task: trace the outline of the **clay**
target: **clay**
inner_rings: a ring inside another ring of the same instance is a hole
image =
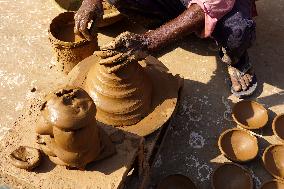
[[[48,33],[49,33],[49,38],[50,42],[55,54],[58,63],[56,66],[58,70],[68,74],[76,64],[87,57],[93,54],[94,51],[98,49],[97,40],[94,28],[91,28],[90,31],[94,37],[92,41],[87,40],[82,38],[74,33],[74,27],[75,23],[74,18],[74,12],[65,12],[60,14],[52,20]]]
[[[248,170],[237,164],[231,163],[226,163],[217,168],[213,173],[213,175],[211,179],[211,184],[213,189],[253,189],[253,181],[251,176]]]
[[[145,60],[138,62],[149,77],[149,81],[156,81],[152,83],[152,91],[151,108],[149,114],[139,122],[133,125],[123,126],[118,128],[130,133],[140,136],[146,136],[152,133],[163,126],[176,112],[180,89],[182,88],[183,84],[183,79],[178,76],[174,76],[163,69],[162,63],[153,57],[149,56]],[[68,75],[68,80],[66,84],[79,87],[86,89],[86,79],[89,72],[95,64],[99,63],[99,57],[95,55],[92,55],[78,64]],[[99,123],[103,125],[105,124]],[[91,76],[94,77],[94,75]]]
[[[70,167],[83,168],[89,163],[98,159],[104,148],[114,148],[110,141],[106,147],[105,144],[106,140],[109,140],[96,124],[95,115],[96,110],[95,105],[91,98],[84,90],[67,86],[61,89],[59,89],[49,94],[46,98],[46,102],[42,105],[40,117],[35,131],[42,136],[38,136],[37,141],[44,153],[49,156],[50,160],[57,164]],[[103,136],[105,140],[101,140]]]
[[[253,159],[257,156],[259,148],[258,147],[258,142],[256,137],[250,134],[246,131],[238,129],[229,129],[231,130],[227,130],[221,134],[218,141],[218,145],[221,152],[223,154],[229,159],[236,162],[245,162],[249,161]]]
[[[77,11],[79,8],[82,2],[82,0],[51,0],[54,1],[58,4],[56,5],[58,5],[63,9],[70,11]]]
[[[271,180],[273,181],[269,181],[265,183],[261,186],[261,189],[284,189],[284,182],[279,180]]]
[[[235,104],[232,111],[232,116],[235,122],[242,127],[248,129],[259,129],[263,127],[267,124],[268,120],[268,114],[266,109],[260,104],[254,101],[248,101],[244,100],[246,101],[241,101]]]
[[[279,114],[281,115],[276,116],[273,121],[272,126],[273,131],[276,136],[283,141],[284,141],[284,114]]]
[[[166,177],[161,180],[157,187],[157,189],[197,189],[197,188],[193,182],[187,177],[183,175],[179,174],[174,174],[176,175],[170,175]]]
[[[10,154],[10,158],[11,162],[14,166],[22,169],[31,170],[38,166],[40,164],[41,158],[41,154],[39,150],[35,148],[24,146],[20,146]]]
[[[123,16],[115,7],[111,5],[105,0],[102,1],[103,5],[103,12],[104,10],[103,19],[101,20],[97,20],[95,24],[96,24],[97,27],[104,27],[109,26],[119,21],[123,18]]]
[[[262,159],[263,159],[263,161],[264,165],[267,171],[273,176],[278,179],[284,179],[284,163],[283,165],[284,159],[284,145],[272,145],[265,149]]]
[[[135,124],[143,119],[150,112],[152,95],[152,82],[149,77],[140,64],[136,61],[126,63],[122,61],[120,64],[110,62],[106,64],[96,63],[91,67],[86,80],[86,90],[95,102],[97,108],[96,119],[105,124],[113,126],[126,126]]]

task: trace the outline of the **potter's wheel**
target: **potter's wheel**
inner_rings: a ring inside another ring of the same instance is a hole
[[[148,135],[152,133],[164,125],[170,118],[175,112],[178,103],[179,91],[182,87],[183,81],[180,77],[174,76],[165,69],[163,64],[153,57],[149,57],[144,61],[138,62],[145,70],[148,75],[152,81],[153,89],[152,104],[152,108],[150,112],[146,117],[136,124],[128,126],[120,127],[115,127],[140,136],[144,136]],[[90,68],[93,64],[98,62],[98,58],[96,55],[92,55],[84,60],[74,67],[72,71],[68,75],[68,85],[85,88],[85,80],[87,76],[88,72]]]

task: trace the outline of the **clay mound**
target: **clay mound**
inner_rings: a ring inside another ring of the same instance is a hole
[[[96,63],[92,66],[87,76],[86,83],[86,90],[95,102],[97,109],[96,117],[98,121],[108,125],[117,126],[126,126],[135,124],[143,119],[149,113],[151,108],[152,86],[151,82],[141,66],[138,62],[133,62],[122,66],[114,72],[109,72],[109,63],[107,66]]]
[[[38,137],[38,141],[44,153],[49,156],[50,160],[59,165],[62,165],[70,167],[83,168],[89,163],[98,159],[100,154],[102,151],[104,143],[101,139],[102,138],[106,139],[103,132],[99,130],[94,117],[95,111],[95,106],[91,98],[83,89],[67,87],[49,94],[46,98],[46,100],[41,109],[41,117],[37,125],[36,132],[41,135]]]

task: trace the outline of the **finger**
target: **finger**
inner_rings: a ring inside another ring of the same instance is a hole
[[[80,20],[75,19],[74,33],[78,35],[80,35],[79,27],[80,25]],[[76,17],[75,16],[75,18],[76,18]]]
[[[84,37],[86,39],[90,41],[92,40],[92,36],[91,36],[89,31],[88,30],[88,21],[86,20],[82,20],[80,23],[79,29],[82,34]]]
[[[111,73],[113,73],[119,70],[119,69],[132,62],[132,61],[127,59],[127,61],[126,59],[123,63],[119,64],[116,65],[109,68],[108,67],[108,72]]]
[[[124,41],[130,37],[130,33],[129,32],[125,32],[117,36],[114,40],[107,44],[102,46],[101,49],[102,50],[111,50],[119,48],[123,46],[124,46]]]
[[[101,64],[114,64],[124,61],[129,57],[123,53],[120,53],[116,55],[105,59],[102,59],[98,62]]]
[[[111,50],[106,50],[102,51],[95,51],[95,53],[93,53],[102,58],[106,58],[114,56],[118,54],[119,52]]]

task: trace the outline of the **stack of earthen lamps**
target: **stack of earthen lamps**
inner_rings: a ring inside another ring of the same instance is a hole
[[[220,135],[218,142],[219,149],[223,155],[234,163],[225,163],[215,170],[212,177],[212,188],[217,189],[232,188],[253,189],[253,181],[249,171],[236,163],[245,163],[254,160],[258,154],[259,149],[258,144],[258,140],[250,130],[255,130],[263,128],[268,123],[268,114],[266,109],[260,104],[254,101],[243,100],[235,104],[232,111],[232,116],[234,120],[240,128],[235,128],[227,130]],[[280,114],[273,119],[272,128],[274,134],[283,144],[271,145],[266,148],[262,156],[263,165],[265,168],[275,179],[262,184],[261,189],[284,189],[284,119],[284,114]],[[231,183],[230,177],[234,180]]]

